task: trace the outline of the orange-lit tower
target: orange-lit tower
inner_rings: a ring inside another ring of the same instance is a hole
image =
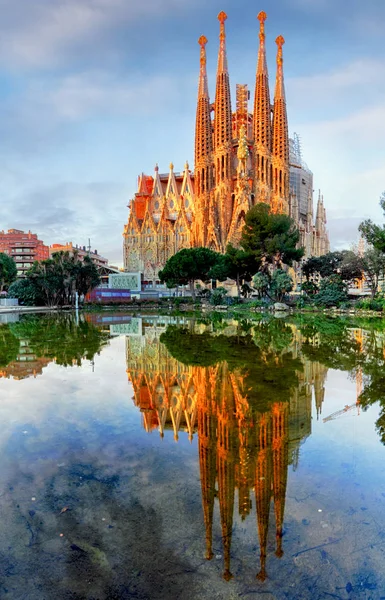
[[[203,369],[197,375],[198,407],[198,444],[201,482],[202,500],[206,537],[206,559],[210,560],[213,556],[212,547],[212,532],[213,514],[215,494],[216,468],[216,456],[217,452],[216,445],[216,438],[217,422],[215,402],[212,396],[215,386],[215,376],[211,379],[207,369]]]
[[[275,89],[273,115],[272,146],[272,203],[272,211],[280,213],[288,213],[289,183],[289,147],[288,124],[284,83],[283,68],[283,57],[282,48],[285,41],[282,36],[278,36],[276,40],[277,48],[277,68]]]
[[[271,463],[271,416],[269,412],[258,416],[256,421],[257,431],[257,453],[255,473],[255,490],[258,532],[260,547],[260,570],[256,578],[264,581],[266,577],[266,568],[267,538],[269,521],[271,497],[271,476],[272,472]]]
[[[214,233],[215,231],[218,249],[225,249],[227,238],[227,233],[231,222],[232,210],[231,188],[232,180],[232,118],[229,75],[227,62],[225,24],[227,16],[222,10],[217,17],[220,23],[220,40],[218,57],[214,111],[214,161],[215,185],[214,210],[210,221],[212,239],[211,243],[215,243]]]
[[[207,79],[206,56],[206,50],[207,38],[202,35],[198,41],[200,48],[200,68],[196,117],[195,142],[195,192],[197,200],[197,204],[196,209],[199,216],[195,223],[195,245],[206,245],[206,235],[209,217],[210,195],[213,185],[213,170],[212,165],[213,159],[212,152],[213,150],[212,129],[210,113],[210,104]]]
[[[228,375],[228,366],[224,363],[220,368],[221,378],[220,392],[217,399],[218,411],[217,447],[218,479],[218,489],[224,556],[224,571],[223,576],[227,581],[233,577],[230,568],[230,556],[233,521],[235,486],[235,458],[237,454],[237,429],[236,425],[234,396],[231,387]]]
[[[283,554],[282,546],[283,522],[286,495],[288,464],[288,423],[289,403],[285,402],[275,403],[272,408],[272,451],[273,473],[273,489],[274,505],[276,525],[276,555],[280,558]]]
[[[253,121],[253,130],[255,161],[254,169],[255,173],[255,192],[258,200],[267,202],[270,200],[271,188],[271,157],[272,137],[271,106],[265,44],[265,23],[267,16],[263,11],[258,14],[260,25],[259,39],[260,41],[256,76]]]

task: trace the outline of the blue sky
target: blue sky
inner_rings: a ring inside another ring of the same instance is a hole
[[[266,31],[270,87],[274,90],[276,36],[285,35],[284,63],[290,133],[297,132],[302,140],[303,156],[314,174],[314,187],[323,190],[332,245],[336,247],[348,246],[357,239],[357,225],[366,216],[382,221],[378,200],[385,187],[385,51],[383,41],[385,26],[385,2],[381,0],[275,0],[257,5],[249,0],[32,0],[0,0],[0,229],[17,228],[34,230],[47,244],[70,241],[83,245],[89,243],[116,264],[122,264],[122,230],[128,215],[127,203],[136,190],[137,175],[142,171],[152,173],[156,162],[164,173],[172,159],[176,170],[182,170],[186,158],[192,167],[199,54],[198,37],[203,33],[207,38],[209,90],[214,99],[218,38],[217,12],[225,9],[229,68],[234,104],[236,83],[248,83],[253,95],[258,39],[257,12],[267,11]]]

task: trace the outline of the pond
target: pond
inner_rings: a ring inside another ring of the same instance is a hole
[[[255,598],[272,599],[385,599],[385,377],[385,321],[378,319],[337,318],[302,315],[281,319],[256,315],[254,320],[216,315],[203,318],[140,316],[108,312],[73,315],[24,315],[0,324],[0,598],[16,600],[211,599]]]

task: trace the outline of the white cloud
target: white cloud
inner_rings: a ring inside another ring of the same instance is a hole
[[[45,100],[60,118],[69,119],[79,119],[93,115],[111,114],[115,116],[134,113],[138,116],[145,114],[152,114],[156,111],[160,114],[168,106],[171,101],[177,102],[179,97],[182,77],[174,78],[164,75],[156,75],[129,82],[125,79],[100,72],[94,72],[71,76],[63,79],[45,96]]]
[[[97,248],[99,252],[109,258],[112,264],[122,264],[122,235],[123,227],[127,217],[128,190],[123,184],[101,181],[84,184],[73,182],[65,182],[48,185],[34,186],[30,189],[23,189],[16,193],[10,198],[9,207],[2,215],[2,228],[7,229],[13,227],[37,232],[46,244],[71,242],[86,246],[90,237],[93,248]],[[12,209],[17,206],[17,210]]]
[[[176,15],[198,4],[189,0],[67,0],[63,2],[52,0],[19,0],[15,3],[11,0],[1,0],[0,5],[2,18],[0,22],[0,58],[7,66],[12,65],[24,67],[51,67],[64,61],[67,53],[77,53],[77,60],[82,59],[84,50],[90,55],[98,52],[98,39],[106,35],[114,39],[113,30],[122,27],[128,28],[137,24],[143,18],[141,26],[145,27],[147,21],[165,14]]]

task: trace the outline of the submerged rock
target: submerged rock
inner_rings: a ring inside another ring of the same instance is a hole
[[[274,310],[277,311],[289,311],[290,309],[291,308],[287,305],[283,303],[276,302],[275,304],[274,302]]]

